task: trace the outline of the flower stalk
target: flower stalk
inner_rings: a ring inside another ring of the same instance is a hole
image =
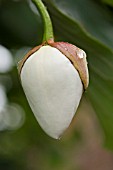
[[[47,42],[49,40],[54,41],[53,29],[52,24],[48,11],[47,11],[45,6],[44,5],[41,0],[32,0],[32,1],[36,6],[40,13],[43,19],[44,25],[44,31],[43,42],[46,41]]]

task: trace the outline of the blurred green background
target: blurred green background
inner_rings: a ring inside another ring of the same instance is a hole
[[[43,33],[43,23],[40,15],[30,0],[0,0],[0,80],[0,170],[80,170],[113,170],[113,100],[113,0],[42,0],[47,7],[53,23],[55,38],[56,41],[64,41],[72,43],[85,50],[87,54],[88,64],[90,76],[90,84],[82,99],[75,118],[70,126],[61,139],[57,141],[47,136],[42,130],[38,124],[28,104],[20,84],[17,68],[18,61],[26,54],[28,50],[37,45],[41,44]]]

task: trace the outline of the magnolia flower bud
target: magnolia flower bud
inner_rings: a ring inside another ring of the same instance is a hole
[[[62,134],[66,130],[70,124],[76,111],[78,106],[84,89],[86,89],[88,85],[88,74],[86,58],[85,52],[73,45],[67,43],[61,42],[54,42],[48,41],[48,44],[44,44],[34,48],[27,54],[19,64],[18,68],[19,70],[21,82],[26,96],[30,106],[37,120],[44,131],[50,136],[56,139],[58,139]]]

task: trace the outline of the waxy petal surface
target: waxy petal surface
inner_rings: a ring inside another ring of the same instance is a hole
[[[30,106],[37,120],[44,131],[50,136],[56,139],[58,139],[66,129],[67,129],[71,122],[79,104],[83,91],[83,86],[79,75],[78,72],[71,63],[69,59],[64,56],[59,50],[53,47],[47,45],[42,47],[37,51],[34,53],[27,59],[22,68],[20,77],[23,88]]]

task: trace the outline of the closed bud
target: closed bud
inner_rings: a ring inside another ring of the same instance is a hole
[[[70,124],[78,107],[81,98],[84,90],[87,88],[89,80],[88,77],[88,71],[87,66],[86,55],[84,51],[73,45],[68,43],[62,42],[54,42],[49,40],[47,44],[43,44],[32,49],[19,63],[18,68],[20,76],[22,86],[30,106],[37,120],[44,131],[50,136],[56,139],[60,138],[60,137]]]

